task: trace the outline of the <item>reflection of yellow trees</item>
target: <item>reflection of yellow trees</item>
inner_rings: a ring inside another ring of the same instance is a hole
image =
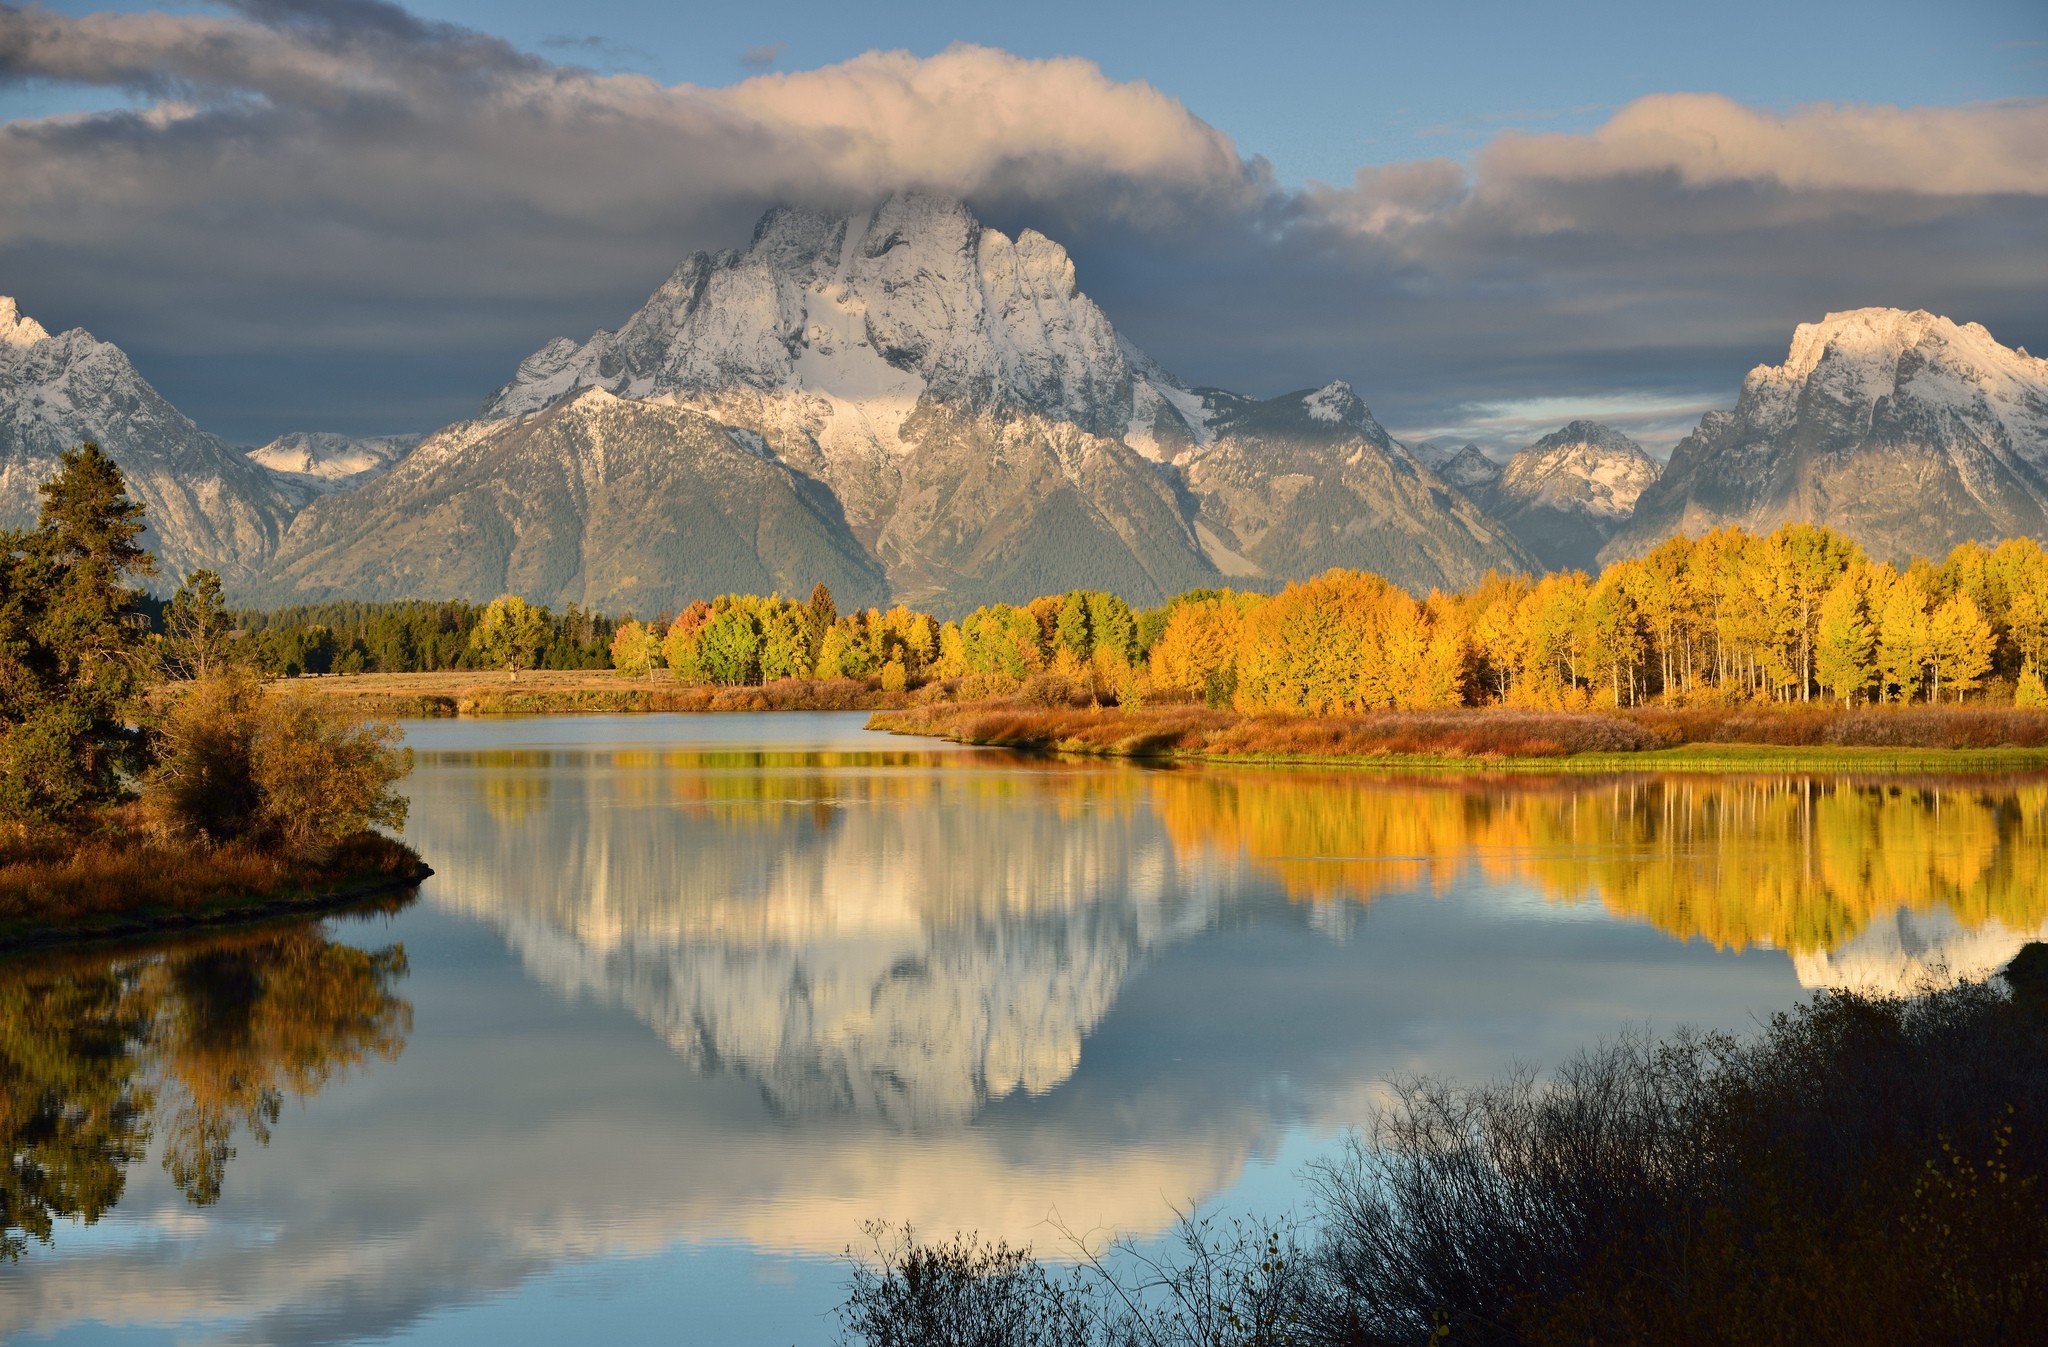
[[[371,952],[333,943],[318,924],[307,925],[189,942],[157,951],[50,956],[0,964],[0,1154],[12,1158],[0,1175],[0,1256],[17,1257],[29,1237],[48,1242],[56,1216],[94,1221],[121,1198],[127,1167],[154,1136],[162,1136],[164,1168],[196,1205],[215,1202],[238,1130],[266,1144],[285,1097],[310,1097],[337,1073],[373,1057],[396,1058],[411,1027],[411,1007],[392,990],[407,968],[399,946]]]
[[[1595,897],[1616,912],[1646,919],[1667,932],[1732,948],[1765,942],[1798,951],[1835,948],[1890,910],[1946,908],[1965,926],[1996,919],[2015,928],[2038,926],[2048,915],[2048,785],[1869,784],[1801,778],[1638,779],[1600,783],[1429,783],[1334,774],[1182,772],[1151,775],[1155,805],[1179,846],[1235,849],[1279,878],[1291,898],[1368,900],[1383,891],[1449,883],[1466,874],[1532,885],[1555,900]]]

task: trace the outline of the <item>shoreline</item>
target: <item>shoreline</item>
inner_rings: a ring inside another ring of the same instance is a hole
[[[694,713],[739,713],[765,711],[876,711],[902,709],[911,704],[909,694],[887,692],[862,680],[785,680],[759,685],[728,686],[685,683],[665,677],[629,678],[610,670],[522,672],[517,678],[501,671],[447,670],[428,673],[377,673],[308,676],[275,680],[273,686],[299,692],[329,706],[373,716],[406,719],[451,719],[541,715]]]
[[[1442,713],[1388,713],[1374,717],[1305,718],[1283,722],[1183,707],[1131,714],[1108,708],[1028,708],[1001,702],[927,706],[875,712],[866,727],[879,732],[1068,758],[1119,759],[1146,763],[1321,767],[1447,775],[1585,775],[1633,772],[1716,774],[1806,772],[1842,772],[1880,776],[1934,773],[1977,775],[2048,771],[2048,743],[1947,746],[1906,743],[1777,743],[1753,740],[1672,742],[1638,725],[1596,713],[1519,713],[1470,710]],[[1532,753],[1471,746],[1470,740],[1527,741],[1531,722],[1556,738]],[[1618,722],[1635,732],[1635,743],[1572,745],[1574,733],[1587,740],[1614,739]],[[1254,748],[1264,730],[1281,744]],[[1284,741],[1321,738],[1325,747]]]
[[[329,914],[375,904],[412,892],[435,871],[407,847],[404,859],[382,851],[380,859],[399,864],[368,864],[331,881],[284,886],[267,892],[227,891],[187,904],[147,903],[117,910],[67,914],[41,919],[29,916],[0,920],[0,959],[58,949],[124,942],[256,924],[279,919]]]

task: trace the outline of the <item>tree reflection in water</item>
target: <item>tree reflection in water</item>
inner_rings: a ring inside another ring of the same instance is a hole
[[[164,1169],[195,1206],[217,1202],[238,1135],[266,1145],[285,1099],[311,1097],[339,1073],[368,1060],[397,1058],[411,1029],[411,1006],[393,990],[408,970],[402,945],[367,951],[332,941],[322,923],[202,938],[150,949],[49,954],[0,963],[0,1258],[17,1260],[33,1241],[49,1244],[59,1217],[92,1224],[121,1200],[128,1168],[158,1140]]]

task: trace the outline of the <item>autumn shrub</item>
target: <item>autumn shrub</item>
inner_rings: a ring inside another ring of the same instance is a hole
[[[174,690],[156,716],[156,762],[144,778],[142,799],[146,815],[160,836],[210,846],[246,841],[297,856],[322,855],[350,836],[374,827],[401,828],[407,806],[395,783],[411,770],[410,750],[399,747],[400,732],[393,722],[367,720],[300,692],[267,688],[248,670],[230,669]]]
[[[1917,705],[1845,708],[1811,704],[1790,707],[1754,704],[1724,708],[1691,707],[1637,709],[1616,714],[1658,734],[1668,744],[1708,743],[1759,744],[1793,747],[1827,746],[1953,749],[2048,746],[2048,711],[1974,705]]]
[[[1089,690],[1086,685],[1074,678],[1058,672],[1045,671],[1032,674],[1027,678],[1018,693],[1019,700],[1029,706],[1052,708],[1084,706],[1090,702]]]
[[[402,828],[408,803],[395,784],[412,770],[412,750],[400,747],[401,731],[389,721],[365,721],[335,714],[301,694],[272,694],[264,700],[254,739],[251,767],[257,796],[259,830],[293,855],[324,855],[344,839],[375,827]]]
[[[1058,1275],[1020,1251],[967,1238],[941,1244],[900,1243],[857,1267],[841,1321],[856,1342],[922,1347],[971,1341],[972,1311],[987,1305],[1015,1342],[1325,1347],[1472,1343],[1484,1347],[1707,1347],[1713,1345],[2028,1343],[2037,1339],[2048,1301],[2048,946],[2032,945],[2013,962],[2007,989],[1977,982],[1900,998],[1828,992],[1773,1018],[1751,1039],[1683,1032],[1662,1042],[1635,1034],[1579,1054],[1546,1081],[1525,1070],[1477,1087],[1409,1078],[1336,1156],[1310,1168],[1308,1212],[1300,1227],[1263,1227],[1255,1239],[1184,1238],[1177,1250],[1143,1259],[1136,1283],[1084,1248],[1072,1271]]]
[[[220,675],[170,689],[156,717],[157,759],[144,779],[143,801],[148,819],[159,834],[208,843],[228,842],[249,831],[261,806],[254,768],[255,740],[264,698],[263,686],[251,670],[232,669]]]
[[[2021,1342],[2048,1306],[2048,1126],[2048,1016],[1980,982],[1908,999],[1828,993],[1772,1021],[1754,1041],[1686,1035],[1662,1044],[1632,1037],[1582,1055],[1544,1084],[1525,1074],[1475,1089],[1411,1080],[1372,1128],[1314,1176],[1323,1221],[1321,1341],[1418,1342],[1442,1328],[1455,1343],[1586,1343]]]

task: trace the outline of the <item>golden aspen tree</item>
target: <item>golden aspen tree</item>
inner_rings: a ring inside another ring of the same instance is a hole
[[[1474,663],[1471,630],[1464,611],[1454,596],[1433,592],[1422,607],[1428,638],[1408,704],[1416,709],[1442,709],[1466,705]]]
[[[2015,707],[2026,709],[2037,709],[2048,708],[2048,687],[2043,681],[2034,662],[2030,659],[2022,667],[2016,681],[2014,703]]]
[[[1575,571],[1545,575],[1518,606],[1517,619],[1524,659],[1514,700],[1518,704],[1566,709],[1587,700],[1579,684],[1590,634],[1584,617],[1589,591],[1585,575]]]
[[[1311,580],[1293,584],[1246,615],[1239,649],[1236,705],[1242,710],[1319,714],[1390,708],[1412,686],[1416,665],[1413,655],[1404,670],[1389,659],[1389,645],[1396,647],[1395,660],[1413,647],[1419,655],[1419,604],[1379,576],[1336,568]]]
[[[646,676],[661,664],[661,640],[653,629],[635,620],[629,620],[620,624],[614,633],[610,651],[614,670],[623,676],[630,677]]]
[[[1815,637],[1814,670],[1821,687],[1834,694],[1845,708],[1876,679],[1875,633],[1867,619],[1863,588],[1855,571],[1840,578],[1821,601]]]
[[[1899,575],[1889,567],[1874,568],[1871,592],[1874,600],[1881,585],[1884,599],[1878,608],[1876,660],[1882,695],[1888,696],[1894,688],[1900,701],[1911,701],[1924,685],[1931,641],[1926,598],[1912,577]]]
[[[1228,597],[1177,604],[1151,653],[1149,663],[1152,685],[1163,692],[1199,696],[1212,705],[1227,705],[1235,691],[1237,650],[1243,626],[1245,606],[1238,598]]]
[[[1532,588],[1526,576],[1505,577],[1489,570],[1465,604],[1478,675],[1487,692],[1496,701],[1507,702],[1516,676],[1527,660],[1525,642],[1517,619],[1520,605]]]
[[[931,676],[940,679],[952,679],[964,676],[968,671],[965,643],[960,626],[956,623],[948,621],[939,628],[937,640],[937,653],[930,671]]]
[[[1595,667],[1605,671],[1612,705],[1619,707],[1626,701],[1634,702],[1637,667],[1643,655],[1644,642],[1641,619],[1627,588],[1613,577],[1614,568],[1609,568],[1589,597],[1586,609],[1586,622],[1591,639],[1589,657]]]
[[[1935,608],[1929,620],[1929,667],[1931,675],[1931,700],[1938,700],[1945,689],[1957,701],[1978,688],[1991,667],[1994,636],[1975,602],[1966,592],[1958,591]]]

